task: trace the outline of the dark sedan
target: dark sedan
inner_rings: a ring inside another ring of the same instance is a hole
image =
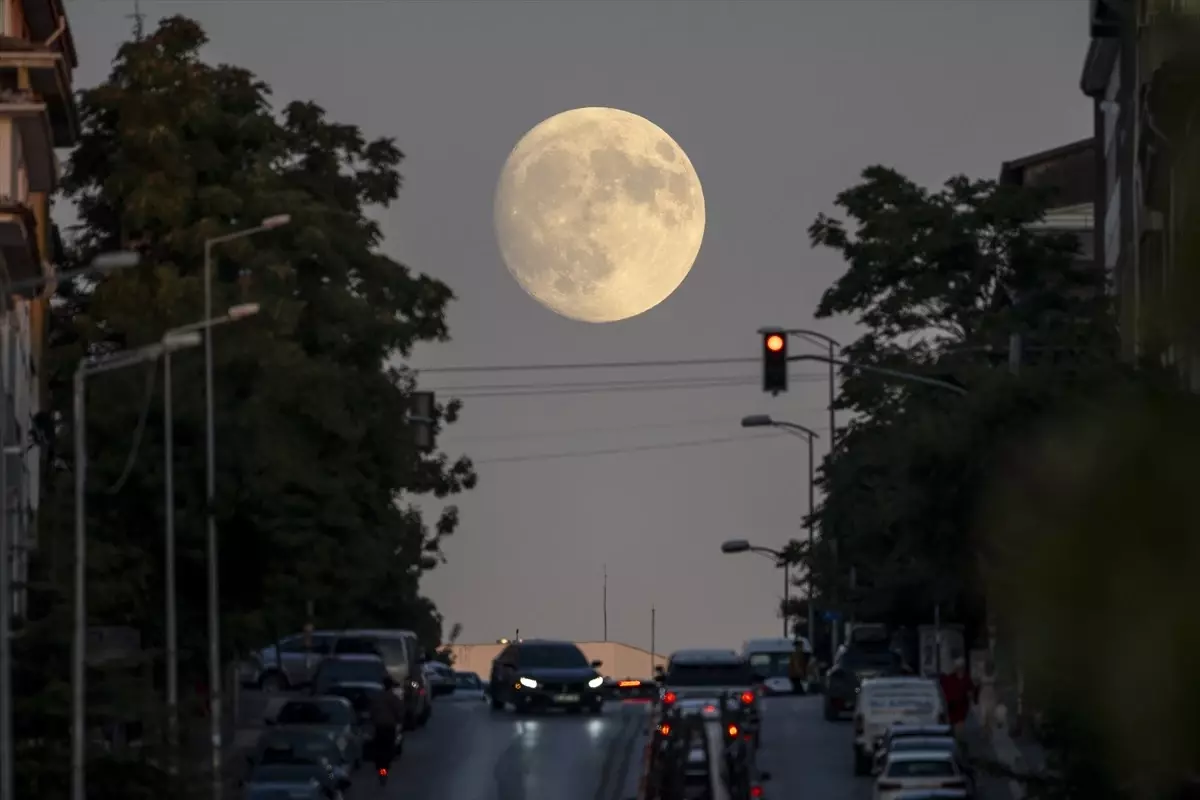
[[[601,710],[604,700],[604,679],[597,671],[601,661],[589,662],[578,646],[570,642],[538,640],[527,640],[510,644],[493,662],[490,684],[492,709],[501,710],[510,703],[517,712],[558,708],[577,713],[583,710],[595,713]]]

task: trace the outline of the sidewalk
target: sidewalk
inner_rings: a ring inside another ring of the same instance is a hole
[[[994,725],[990,735],[982,728],[978,708],[974,706],[966,722],[966,739],[969,752],[972,758],[994,763],[1017,774],[1036,774],[1046,767],[1045,752],[1039,743],[1028,735],[1012,737],[1004,725]],[[989,773],[981,767],[979,785],[980,800],[1023,800],[1026,794],[1024,785],[1020,781]]]

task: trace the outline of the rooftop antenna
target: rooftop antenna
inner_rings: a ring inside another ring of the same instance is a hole
[[[145,16],[141,8],[141,0],[134,0],[134,12],[126,17],[134,21],[134,37],[138,42],[144,39]]]

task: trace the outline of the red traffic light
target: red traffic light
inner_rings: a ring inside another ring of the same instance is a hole
[[[785,346],[785,341],[782,335],[778,334],[770,334],[765,341],[765,345],[768,350],[772,352],[779,352],[783,350]]]

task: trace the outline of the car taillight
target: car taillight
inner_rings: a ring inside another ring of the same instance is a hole
[[[667,691],[663,696],[662,700],[665,705],[670,705],[675,703],[677,699],[677,694],[671,691]]]
[[[739,730],[738,726],[735,724],[730,724],[727,728],[727,733],[730,738],[735,738],[738,736]]]
[[[755,699],[755,693],[747,691],[742,693],[740,698],[742,703],[746,705],[752,704]]]
[[[854,729],[856,735],[861,735],[864,731],[864,719],[862,715],[856,715],[854,722],[855,727]]]
[[[385,777],[389,774],[387,768],[379,768],[378,773],[381,776]]]
[[[671,731],[671,726],[667,723],[663,723],[658,726],[659,733],[665,736],[669,735]]]
[[[762,798],[764,795],[764,791],[762,787],[757,785],[751,787],[750,794],[750,798]]]

